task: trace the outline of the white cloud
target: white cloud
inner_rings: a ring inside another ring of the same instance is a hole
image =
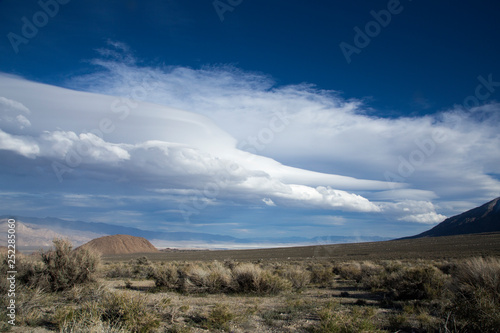
[[[1,114],[3,115],[7,113],[12,113],[16,114],[19,113],[30,114],[30,111],[26,106],[19,102],[4,97],[0,97],[0,104]]]
[[[273,200],[269,198],[265,198],[261,200],[267,205],[270,206],[276,206],[276,204],[272,201]]]
[[[83,164],[90,163],[107,163],[128,160],[130,157],[129,152],[122,147],[126,146],[107,142],[91,133],[82,133],[78,135],[71,131],[66,132],[62,131],[57,131],[51,132],[45,131],[38,140],[42,150],[41,155],[63,160],[72,166],[67,160],[73,156]]]
[[[466,198],[478,203],[500,195],[500,180],[492,175],[500,175],[500,154],[492,153],[500,150],[498,132],[500,104],[493,103],[467,110],[455,108],[431,115],[419,117],[382,118],[356,100],[345,100],[337,92],[316,90],[310,85],[276,87],[269,77],[228,67],[203,68],[198,70],[180,67],[156,68],[117,63],[113,61],[99,61],[104,70],[81,78],[71,83],[76,86],[117,95],[128,95],[138,86],[154,86],[142,99],[171,106],[205,115],[234,137],[241,148],[286,164],[295,164],[310,170],[307,174],[302,170],[295,175],[290,167],[286,170],[266,169],[270,175],[286,183],[313,186],[326,186],[349,191],[386,189],[385,200],[458,200]],[[384,183],[387,177],[405,183],[397,186]],[[336,176],[314,175],[313,171],[325,170]],[[275,118],[278,113],[286,120],[278,123]],[[367,198],[379,199],[368,192]],[[264,163],[261,158],[254,163]],[[372,179],[370,185],[365,179]],[[399,190],[391,195],[391,190]],[[345,179],[347,186],[341,184]]]
[[[378,213],[392,220],[434,224],[444,217],[438,203],[447,201],[446,212],[458,212],[466,204],[479,203],[500,195],[500,181],[494,175],[500,174],[500,142],[498,131],[500,105],[492,103],[463,112],[458,109],[421,117],[379,118],[359,101],[344,99],[335,91],[320,91],[309,85],[276,87],[269,77],[228,67],[193,69],[180,67],[160,68],[139,67],[128,55],[125,62],[96,60],[105,70],[74,79],[68,85],[97,92],[93,94],[44,85],[0,74],[0,108],[7,111],[10,126],[0,125],[0,148],[13,151],[25,157],[43,157],[66,164],[69,155],[77,152],[83,158],[73,168],[90,171],[84,177],[93,177],[98,172],[100,179],[118,179],[122,183],[179,202],[185,202],[194,196],[207,205],[238,202],[255,205],[298,206],[304,208]],[[388,175],[400,183],[386,182]]]
[[[20,136],[11,135],[5,132],[0,129],[0,149],[9,150],[29,158],[35,158],[39,154],[40,150],[39,146],[32,139]]]
[[[216,204],[219,199],[231,197],[244,202],[255,203],[254,197],[269,198],[274,204],[289,205],[298,204],[304,207],[356,211],[378,211],[377,207],[362,196],[330,187],[371,190],[387,186],[385,182],[359,179],[332,174],[320,173],[286,166],[272,159],[239,150],[236,146],[236,140],[205,116],[145,102],[125,101],[129,110],[112,108],[122,101],[114,97],[66,90],[10,77],[0,77],[0,83],[12,100],[36,100],[36,111],[30,115],[33,127],[31,133],[17,139],[5,133],[2,139],[2,148],[19,152],[24,156],[49,158],[71,169],[80,169],[88,171],[83,177],[93,177],[115,179],[118,173],[122,175],[122,180],[142,189],[164,189],[173,188],[198,190],[199,202],[205,206]],[[78,106],[70,109],[60,109],[69,101]],[[8,86],[23,86],[22,90],[7,90]]]
[[[426,224],[436,224],[442,222],[447,217],[441,214],[437,214],[436,212],[428,212],[430,213],[417,214],[405,216],[397,220],[403,221],[419,223]]]
[[[19,134],[21,129],[22,130],[27,127],[31,126],[30,121],[25,116],[30,114],[30,110],[26,106],[19,102],[0,96],[0,127],[4,130],[10,133],[15,134]]]
[[[412,222],[426,224],[435,224],[443,221],[447,217],[444,215],[436,213],[436,206],[432,202],[428,201],[408,200],[392,203],[386,202],[382,203],[378,203],[378,205],[383,212],[399,221]]]
[[[328,209],[338,209],[350,211],[371,212],[379,212],[381,209],[362,196],[350,193],[340,190],[336,190],[329,187],[320,186],[316,188],[300,185],[293,184],[286,187],[286,191],[276,191],[274,196],[298,201],[300,203],[316,206]]]

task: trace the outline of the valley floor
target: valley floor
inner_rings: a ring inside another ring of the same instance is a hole
[[[478,327],[484,332],[494,332],[500,317],[499,292],[480,295],[481,299],[474,298],[483,287],[477,287],[477,283],[486,283],[486,288],[498,288],[480,280],[483,275],[500,273],[500,260],[479,258],[456,261],[437,260],[377,261],[310,261],[241,263],[233,261],[153,263],[143,256],[127,262],[107,262],[101,267],[97,281],[90,284],[78,285],[61,292],[50,292],[34,287],[20,289],[18,326],[13,332],[186,332],[435,332],[475,332]],[[476,317],[487,310],[489,318]],[[463,297],[471,287],[476,289],[467,297]],[[467,304],[465,311],[459,304]]]
[[[73,251],[71,245],[64,241],[55,242],[55,249],[37,257],[19,255],[16,264],[18,275],[16,294],[16,327],[8,326],[5,312],[0,315],[0,331],[25,332],[91,332],[95,333],[148,332],[292,332],[316,333],[337,332],[496,332],[500,324],[500,263],[497,247],[498,234],[460,238],[400,241],[301,248],[249,251],[213,251],[127,255],[101,258],[91,252]],[[0,282],[2,307],[6,306],[8,285],[5,280]],[[2,274],[6,273],[6,258],[2,258]],[[417,247],[421,248],[422,258],[417,257]]]

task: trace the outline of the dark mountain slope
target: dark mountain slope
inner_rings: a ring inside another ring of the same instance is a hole
[[[468,234],[495,232],[500,232],[500,197],[499,197],[479,207],[470,210],[458,215],[449,218],[427,231],[417,235],[408,238],[435,237]]]

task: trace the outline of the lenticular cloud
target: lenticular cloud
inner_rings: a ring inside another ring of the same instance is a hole
[[[470,200],[483,202],[500,195],[500,146],[498,133],[500,104],[493,103],[466,110],[458,106],[444,112],[418,117],[382,118],[367,110],[359,100],[346,100],[334,91],[323,91],[306,84],[278,87],[268,76],[242,71],[228,66],[197,69],[178,67],[140,67],[131,56],[122,57],[100,50],[104,59],[93,60],[96,71],[70,80],[65,84],[73,90],[32,82],[14,76],[0,75],[0,153],[21,158],[24,173],[47,180],[47,191],[60,191],[57,184],[70,182],[74,193],[93,191],[87,184],[94,182],[105,183],[116,189],[141,193],[140,202],[165,202],[165,211],[172,211],[190,201],[192,210],[199,212],[201,207],[242,205],[270,209],[280,207],[377,213],[392,222],[434,224],[445,218],[441,209],[455,213],[473,205]]]
[[[377,206],[362,196],[348,191],[354,189],[380,190],[388,185],[384,182],[315,172],[286,166],[272,159],[238,149],[238,141],[204,115],[137,100],[129,97],[115,97],[66,89],[32,82],[16,77],[1,75],[0,80],[0,106],[2,125],[0,133],[0,149],[28,158],[23,163],[32,163],[34,168],[43,163],[50,164],[53,174],[47,173],[42,177],[56,177],[61,181],[76,175],[89,180],[114,181],[117,173],[122,175],[121,182],[138,188],[152,191],[202,189],[212,186],[217,193],[213,199],[220,200],[229,196],[253,204],[257,202],[264,205],[297,205],[314,208],[369,212],[380,210]]]

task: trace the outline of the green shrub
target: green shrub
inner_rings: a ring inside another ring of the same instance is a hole
[[[79,249],[72,252],[72,246],[69,241],[61,239],[54,239],[54,248],[46,252],[42,252],[41,255],[44,266],[38,281],[43,284],[47,283],[49,288],[53,291],[60,291],[68,289],[78,284],[82,284],[94,281],[96,272],[100,261],[100,255],[88,249]]]
[[[387,267],[385,272],[374,275],[364,277],[362,282],[367,287],[373,289],[383,290],[388,293],[389,299],[400,300],[432,300],[440,297],[447,279],[445,275],[434,266],[430,265],[421,265],[413,267],[398,265],[392,265]]]
[[[166,264],[168,265],[163,265],[158,267],[154,267],[150,272],[148,277],[154,280],[157,288],[162,288],[170,290],[175,290],[179,289],[180,278],[179,273],[177,268],[171,264]]]
[[[95,277],[100,261],[100,255],[90,250],[84,249],[73,251],[71,243],[68,240],[57,239],[53,240],[54,246],[51,250],[39,253],[41,260],[36,260],[30,257],[26,257],[19,254],[16,259],[16,280],[19,285],[23,285],[31,288],[40,288],[52,291],[61,291],[69,289],[77,285],[95,281]],[[2,269],[5,269],[7,266],[4,258],[2,262]],[[4,282],[0,283],[0,289],[4,288]]]
[[[355,280],[356,282],[360,282],[362,278],[362,273],[361,264],[357,262],[350,262],[348,263],[344,263],[339,266],[335,268],[334,272],[338,274],[342,279],[349,280]]]
[[[209,313],[206,322],[205,328],[206,328],[212,331],[215,330],[224,330],[229,331],[230,329],[229,325],[230,321],[234,319],[235,315],[229,310],[228,306],[219,304],[216,304],[213,309]]]
[[[422,267],[414,267],[403,270],[402,274],[393,274],[388,280],[390,285],[392,285],[391,291],[395,297],[395,299],[414,299],[418,300],[429,299],[434,299],[438,298],[445,283],[445,277],[439,270],[432,266],[426,266]]]
[[[150,265],[150,263],[147,257],[146,256],[142,256],[142,257],[136,259],[135,262],[136,265]]]

